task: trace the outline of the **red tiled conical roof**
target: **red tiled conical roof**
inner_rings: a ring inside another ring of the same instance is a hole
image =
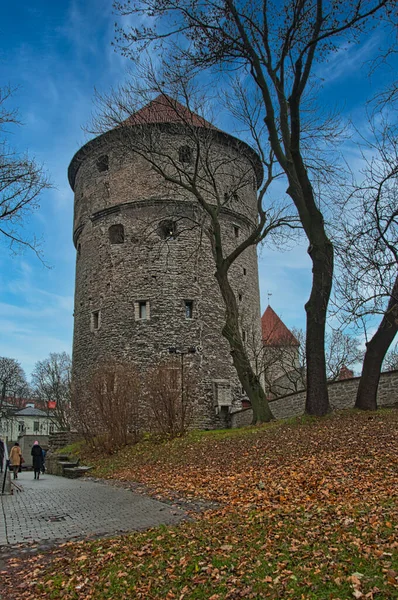
[[[263,345],[270,346],[298,346],[300,345],[298,341],[292,333],[285,325],[279,317],[269,305],[263,315],[261,320],[262,328],[262,335]]]
[[[176,100],[164,94],[160,95],[126,119],[124,125],[138,125],[168,123],[182,123],[199,127],[210,128],[216,130],[217,128],[203,118],[193,112]]]

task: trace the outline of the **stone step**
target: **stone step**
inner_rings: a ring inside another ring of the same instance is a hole
[[[80,477],[92,469],[94,467],[88,466],[77,466],[73,467],[64,467],[63,472],[65,477],[70,478],[76,478]]]

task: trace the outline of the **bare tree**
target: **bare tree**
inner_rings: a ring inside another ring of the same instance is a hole
[[[23,248],[28,248],[32,250],[40,257],[38,240],[34,237],[29,237],[24,230],[24,225],[33,211],[39,208],[39,198],[43,191],[51,186],[41,165],[27,155],[20,154],[8,145],[6,137],[6,126],[19,124],[17,111],[7,109],[6,104],[13,92],[8,88],[0,88],[0,235],[12,251]]]
[[[142,398],[149,404],[153,419],[152,428],[164,435],[172,437],[184,434],[192,419],[197,391],[195,377],[191,369],[186,365],[184,371],[178,359],[159,364],[148,371],[143,387],[145,391]]]
[[[362,181],[356,184],[347,204],[347,213],[352,217],[345,221],[338,250],[340,262],[342,263],[342,275],[338,282],[338,290],[346,320],[362,325],[378,314],[382,316],[377,330],[371,338],[367,340],[362,372],[356,400],[356,407],[365,410],[375,410],[377,406],[377,391],[380,374],[384,358],[398,330],[398,211],[397,207],[398,187],[398,151],[397,140],[398,126],[396,121],[378,115],[370,120],[369,137],[362,142],[364,164]]]
[[[307,368],[305,348],[305,332],[301,329],[293,328],[286,336],[278,335],[278,341],[276,345],[272,340],[272,331],[269,331],[269,340],[263,338],[262,350],[259,354],[258,364],[265,382],[265,387],[271,396],[276,397],[304,390],[306,386],[306,372]],[[338,380],[343,367],[352,367],[361,361],[364,353],[360,350],[358,339],[337,329],[330,329],[325,336],[325,352],[327,380],[331,382]],[[297,343],[292,340],[292,334]]]
[[[78,394],[80,398],[72,397],[72,405],[76,424],[86,439],[95,447],[111,453],[118,448],[137,441],[141,432],[139,417],[139,405],[141,397],[141,382],[137,373],[130,364],[122,364],[111,360],[99,365],[96,371],[92,375],[84,390],[74,390],[74,395]]]
[[[15,397],[20,397],[27,388],[28,390],[28,385],[25,373],[18,361],[12,358],[0,357],[0,410],[2,410],[6,397],[10,396]]]
[[[383,364],[383,370],[386,371],[391,371],[398,370],[398,344],[395,344],[394,348],[389,351],[386,355]]]
[[[207,69],[241,71],[245,76],[246,89],[249,95],[254,86],[259,92],[264,112],[264,120],[271,148],[288,181],[287,192],[294,202],[309,243],[308,251],[312,261],[313,283],[310,297],[306,305],[307,319],[307,389],[306,412],[322,416],[329,410],[324,345],[326,316],[333,278],[333,247],[325,228],[324,217],[321,211],[322,198],[317,197],[317,188],[314,184],[321,175],[318,167],[314,174],[313,164],[308,155],[309,145],[305,100],[312,84],[315,64],[323,61],[345,41],[362,41],[361,35],[381,11],[393,6],[392,0],[341,0],[334,2],[301,0],[263,1],[243,4],[233,0],[214,0],[210,2],[195,3],[188,0],[134,0],[127,2],[116,2],[115,6],[120,14],[137,16],[134,26],[119,30],[119,45],[124,55],[133,58],[150,44],[164,51],[168,47],[174,56],[186,66],[187,71],[201,73]]]
[[[361,362],[364,353],[360,350],[358,338],[344,333],[338,329],[333,329],[326,334],[326,360],[328,381],[332,382],[338,380],[341,372],[344,367],[351,367]]]
[[[60,353],[51,353],[48,358],[37,362],[32,373],[32,383],[33,393],[60,429],[65,430],[70,430],[71,392],[71,357],[65,352]]]
[[[147,63],[140,85],[132,80],[105,96],[98,96],[100,110],[91,127],[96,134],[113,130],[114,139],[118,139],[122,152],[129,151],[141,157],[146,163],[154,181],[158,180],[157,193],[166,194],[168,190],[177,188],[182,197],[193,201],[194,208],[188,214],[186,208],[177,208],[173,218],[180,218],[182,230],[190,229],[197,232],[198,246],[209,243],[214,261],[215,275],[225,307],[225,322],[222,332],[229,344],[234,365],[241,383],[252,404],[254,423],[271,420],[272,416],[262,386],[253,368],[242,339],[238,302],[230,281],[231,271],[245,252],[263,242],[269,236],[297,226],[297,218],[289,214],[284,207],[274,206],[265,202],[267,190],[275,176],[273,152],[260,153],[266,175],[257,195],[256,206],[244,199],[248,189],[253,190],[253,175],[256,170],[254,155],[246,145],[231,137],[229,150],[221,154],[217,128],[202,116],[204,110],[203,99],[190,88],[190,82],[175,70],[164,74],[160,83],[154,70]],[[223,215],[229,210],[235,210],[244,215],[247,226],[232,245],[223,231]],[[167,111],[169,123],[166,131],[164,125],[152,122],[150,110],[137,112],[137,107],[151,100],[155,91],[160,94],[150,106],[157,106]],[[173,131],[184,136],[191,153],[189,160],[178,160],[179,154],[171,135],[165,150],[164,136]],[[164,92],[165,88],[185,101],[185,107]],[[256,187],[261,183],[262,175],[257,172]],[[225,190],[225,181],[229,181],[229,190]],[[242,159],[237,161],[238,152]]]

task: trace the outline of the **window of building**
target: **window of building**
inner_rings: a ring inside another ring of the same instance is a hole
[[[135,302],[135,319],[138,320],[148,320],[150,317],[150,304],[148,300],[140,300]]]
[[[77,256],[80,257],[81,253],[81,243],[79,243],[77,247]]]
[[[242,295],[240,292],[238,295],[239,302],[243,301],[242,300]]]
[[[39,432],[40,428],[40,424],[39,421],[34,421],[33,426],[33,431],[35,432]]]
[[[115,224],[110,226],[108,230],[109,238],[111,244],[123,244],[125,239],[124,230],[124,226],[121,224]]]
[[[91,316],[91,329],[94,331],[99,329],[100,325],[100,311],[98,310],[94,311],[92,311]]]
[[[97,168],[99,172],[104,172],[109,170],[109,159],[108,155],[102,155],[97,159],[96,164]]]
[[[240,227],[236,225],[234,225],[234,234],[235,238],[239,238],[240,232]]]
[[[158,233],[161,239],[168,240],[175,240],[177,236],[177,223],[172,220],[163,220],[159,225],[158,229]]]
[[[185,303],[185,317],[188,319],[192,319],[193,317],[193,301],[191,300],[186,300]]]
[[[193,158],[193,154],[192,149],[188,146],[183,146],[179,148],[179,162],[183,163],[184,164],[192,164]]]
[[[242,341],[245,342],[246,340],[246,331],[244,330],[242,330]]]
[[[54,433],[54,424],[50,424],[49,427],[49,433]]]
[[[147,318],[146,301],[140,301],[139,304],[139,318],[141,319],[145,319]]]
[[[246,268],[243,268],[243,275],[246,276],[247,272]]]
[[[18,423],[18,428],[19,432],[23,432],[25,428],[24,421],[22,421]]]

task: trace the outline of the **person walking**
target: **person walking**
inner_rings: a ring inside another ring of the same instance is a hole
[[[36,440],[33,445],[32,447],[31,454],[33,458],[34,479],[39,479],[40,471],[42,470],[43,462],[43,451],[37,440]]]
[[[13,479],[17,479],[18,477],[18,472],[21,465],[22,456],[22,452],[18,442],[15,442],[14,446],[11,449],[9,459],[10,457],[10,464],[12,465],[13,471]]]
[[[4,472],[3,471],[3,467],[5,451],[4,444],[3,440],[0,439],[0,473]]]

